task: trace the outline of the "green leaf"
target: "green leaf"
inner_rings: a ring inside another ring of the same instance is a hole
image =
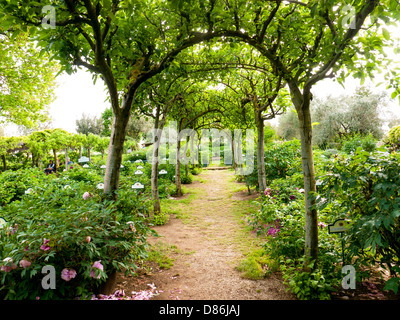
[[[382,28],[382,34],[383,36],[386,40],[390,40],[390,35],[389,31],[385,28]]]
[[[311,13],[310,11],[311,17],[315,18],[314,17],[316,12],[316,10],[318,6],[318,2],[315,4],[314,5],[311,9]]]
[[[396,295],[399,289],[400,283],[400,278],[395,277],[393,278],[392,278],[387,281],[386,282],[385,287],[382,289],[387,290],[392,290]]]

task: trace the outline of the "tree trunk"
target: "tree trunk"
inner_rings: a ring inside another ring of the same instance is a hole
[[[290,89],[292,96],[292,101],[296,108],[298,116],[300,128],[302,166],[305,195],[305,261],[304,265],[305,269],[308,269],[307,265],[310,261],[317,260],[318,256],[318,242],[317,209],[310,209],[315,204],[315,200],[310,200],[309,196],[311,192],[316,192],[315,174],[312,143],[312,123],[310,106],[311,96],[310,88],[304,89],[302,94],[294,83],[289,83]]]
[[[306,261],[316,260],[318,256],[318,238],[317,215],[316,209],[310,209],[316,202],[309,199],[310,192],[316,192],[315,172],[314,165],[312,145],[312,135],[311,116],[309,104],[310,100],[304,102],[302,112],[298,113],[300,124],[301,147],[302,165],[304,181],[305,199],[305,251]]]
[[[120,171],[120,167],[122,160],[123,147],[125,138],[127,125],[129,120],[129,116],[125,116],[121,111],[121,113],[114,115],[114,121],[112,127],[112,129],[108,151],[107,163],[106,168],[104,180],[104,194],[106,194],[116,200],[116,194],[115,192],[118,188]]]
[[[231,147],[232,155],[232,166],[235,172],[237,172],[238,166],[238,164],[236,160],[238,157],[236,156],[238,156],[235,151],[235,141],[236,140],[232,139]]]
[[[180,155],[181,143],[179,133],[177,136],[176,159],[175,174],[175,183],[177,191],[177,195],[178,197],[182,196],[181,177],[181,172],[180,167],[181,169]]]
[[[3,167],[3,171],[6,171],[7,169],[6,157],[5,154],[2,154]]]
[[[161,212],[161,208],[159,196],[158,185],[158,156],[159,150],[158,146],[156,147],[154,143],[152,158],[151,180],[151,184],[152,198],[154,202],[153,209],[154,214],[157,214]]]
[[[257,130],[257,164],[258,178],[259,192],[261,193],[265,191],[266,185],[265,163],[264,158],[264,121],[262,117],[262,113],[261,112],[256,110],[255,113],[255,119]]]
[[[151,179],[151,184],[152,198],[154,202],[153,209],[153,214],[157,214],[161,212],[161,206],[159,197],[158,182],[158,175],[159,151],[160,141],[162,133],[166,120],[166,113],[163,114],[163,118],[159,121],[160,111],[160,106],[157,106],[156,116],[155,121],[153,139],[154,139],[153,150],[152,164]]]
[[[65,148],[65,169],[67,172],[69,167],[68,164],[68,148],[69,147]]]

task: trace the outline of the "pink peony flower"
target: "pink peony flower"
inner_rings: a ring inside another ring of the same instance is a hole
[[[61,278],[66,281],[70,281],[71,279],[75,278],[77,274],[75,270],[74,269],[70,269],[64,268],[61,273]]]
[[[50,250],[50,248],[51,248],[48,244],[50,240],[48,239],[44,239],[43,244],[40,248],[41,249],[44,251]]]
[[[19,263],[22,268],[26,269],[26,268],[31,266],[31,262],[27,260],[24,259],[19,262],[21,263]]]
[[[322,222],[318,222],[318,226],[322,227],[321,228],[321,229],[326,227],[326,224]]]
[[[94,271],[93,268],[96,268],[102,271],[104,270],[104,268],[102,264],[101,265],[101,260],[94,262],[93,266],[92,264],[92,270],[90,271],[90,275],[93,279],[94,278],[100,279],[101,275],[100,274],[96,277],[95,273],[95,269]]]
[[[83,195],[83,199],[86,200],[90,198],[91,198],[92,195],[88,192],[85,192]]]
[[[8,265],[1,266],[0,271],[9,272],[17,268],[17,267],[14,262],[13,264],[12,262],[11,266],[6,266]]]

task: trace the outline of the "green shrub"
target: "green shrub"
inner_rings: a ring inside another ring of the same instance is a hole
[[[383,269],[388,269],[392,277],[387,284],[386,289],[391,289],[395,292],[399,291],[400,273],[400,193],[399,189],[400,181],[400,169],[399,165],[400,155],[396,153],[392,154],[379,150],[371,153],[358,148],[354,155],[338,157],[335,162],[331,163],[328,173],[320,177],[322,183],[320,193],[327,200],[318,202],[318,206],[321,210],[332,204],[335,206],[336,217],[347,218],[351,223],[351,227],[347,232],[345,237],[348,247],[347,251],[355,260],[356,265],[360,264],[371,265],[378,262]]]
[[[76,297],[87,298],[98,289],[113,272],[123,270],[127,273],[133,273],[136,260],[145,258],[147,245],[146,241],[147,235],[151,233],[143,213],[138,210],[132,210],[132,204],[127,205],[127,197],[121,190],[118,202],[105,202],[101,200],[102,191],[84,181],[77,182],[64,179],[55,179],[34,188],[33,192],[1,208],[0,215],[8,221],[5,228],[0,229],[0,298],[5,299],[71,299]],[[44,276],[41,269],[47,265],[54,266],[56,273],[56,290],[46,290],[42,288],[41,281]],[[61,277],[67,269],[76,273],[74,278],[67,280]],[[101,265],[103,270],[95,267]]]
[[[388,133],[387,136],[385,143],[393,150],[398,150],[400,147],[400,126],[396,126],[391,128]]]
[[[339,261],[338,240],[328,233],[326,228],[331,212],[327,207],[319,213],[319,256],[318,263],[311,272],[304,272],[301,262],[304,257],[304,227],[305,223],[304,212],[304,196],[300,189],[296,189],[290,180],[276,179],[265,191],[265,196],[259,210],[249,215],[248,222],[257,234],[266,236],[266,241],[263,245],[271,269],[278,265],[287,285],[292,292],[302,299],[328,299],[337,284],[338,278],[337,266]]]
[[[292,260],[287,258],[282,264],[281,268],[284,281],[289,287],[292,292],[301,300],[330,300],[330,293],[335,290],[339,283],[340,275],[339,273],[332,270],[325,271],[322,269],[314,267],[315,262],[309,263],[308,268],[313,271],[305,271],[303,267],[304,263],[303,259]]]
[[[264,154],[266,176],[267,184],[271,183],[274,179],[285,178],[294,174],[301,172],[301,161],[300,154],[301,152],[299,140],[294,139],[294,140],[283,142],[277,142],[269,145]],[[251,174],[242,177],[239,175],[236,176],[238,181],[244,180],[244,181],[248,187],[255,187],[258,191],[258,180],[257,161],[257,157],[254,155],[254,169]]]
[[[197,167],[193,167],[195,168],[191,168],[190,173],[193,175],[199,175],[202,171],[204,169]]]
[[[133,151],[128,155],[125,156],[125,160],[133,162],[137,160],[142,160],[144,164],[145,163],[147,162],[147,148],[143,149],[141,149],[139,150]]]
[[[280,143],[275,143],[272,147],[267,149],[264,156],[266,169],[266,177],[267,181],[271,181],[278,178],[285,178],[297,172],[301,172],[301,145],[299,140],[293,139],[293,140]]]
[[[374,151],[376,149],[376,145],[377,141],[375,140],[371,134],[370,135],[364,136],[359,135],[355,135],[347,141],[343,143],[342,147],[342,151],[343,151],[348,154],[352,153],[350,152],[355,152],[358,147],[360,147],[364,150],[370,152]]]
[[[55,176],[52,175],[46,176],[43,171],[36,168],[31,168],[27,169],[21,169],[17,171],[6,171],[0,174],[0,202],[2,206],[13,201],[21,199],[24,195],[27,190],[37,184],[42,180],[51,179]]]
[[[181,176],[181,183],[184,184],[191,184],[193,181],[193,176],[192,174],[188,174],[188,175],[185,174]]]
[[[97,169],[97,168],[92,165],[91,164],[89,168],[83,168],[83,167],[79,165],[75,165],[72,167],[74,168],[67,171],[60,173],[60,175],[58,176],[66,177],[66,179],[71,179],[69,180],[77,181],[92,182],[99,181],[99,182],[104,180],[104,178],[98,174]]]
[[[166,224],[169,220],[170,216],[169,214],[164,212],[160,212],[160,213],[155,214],[152,218],[151,222],[155,225],[162,225]]]

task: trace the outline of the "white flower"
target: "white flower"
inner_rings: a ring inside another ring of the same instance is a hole
[[[102,183],[98,183],[96,187],[98,189],[104,189],[104,184]]]

